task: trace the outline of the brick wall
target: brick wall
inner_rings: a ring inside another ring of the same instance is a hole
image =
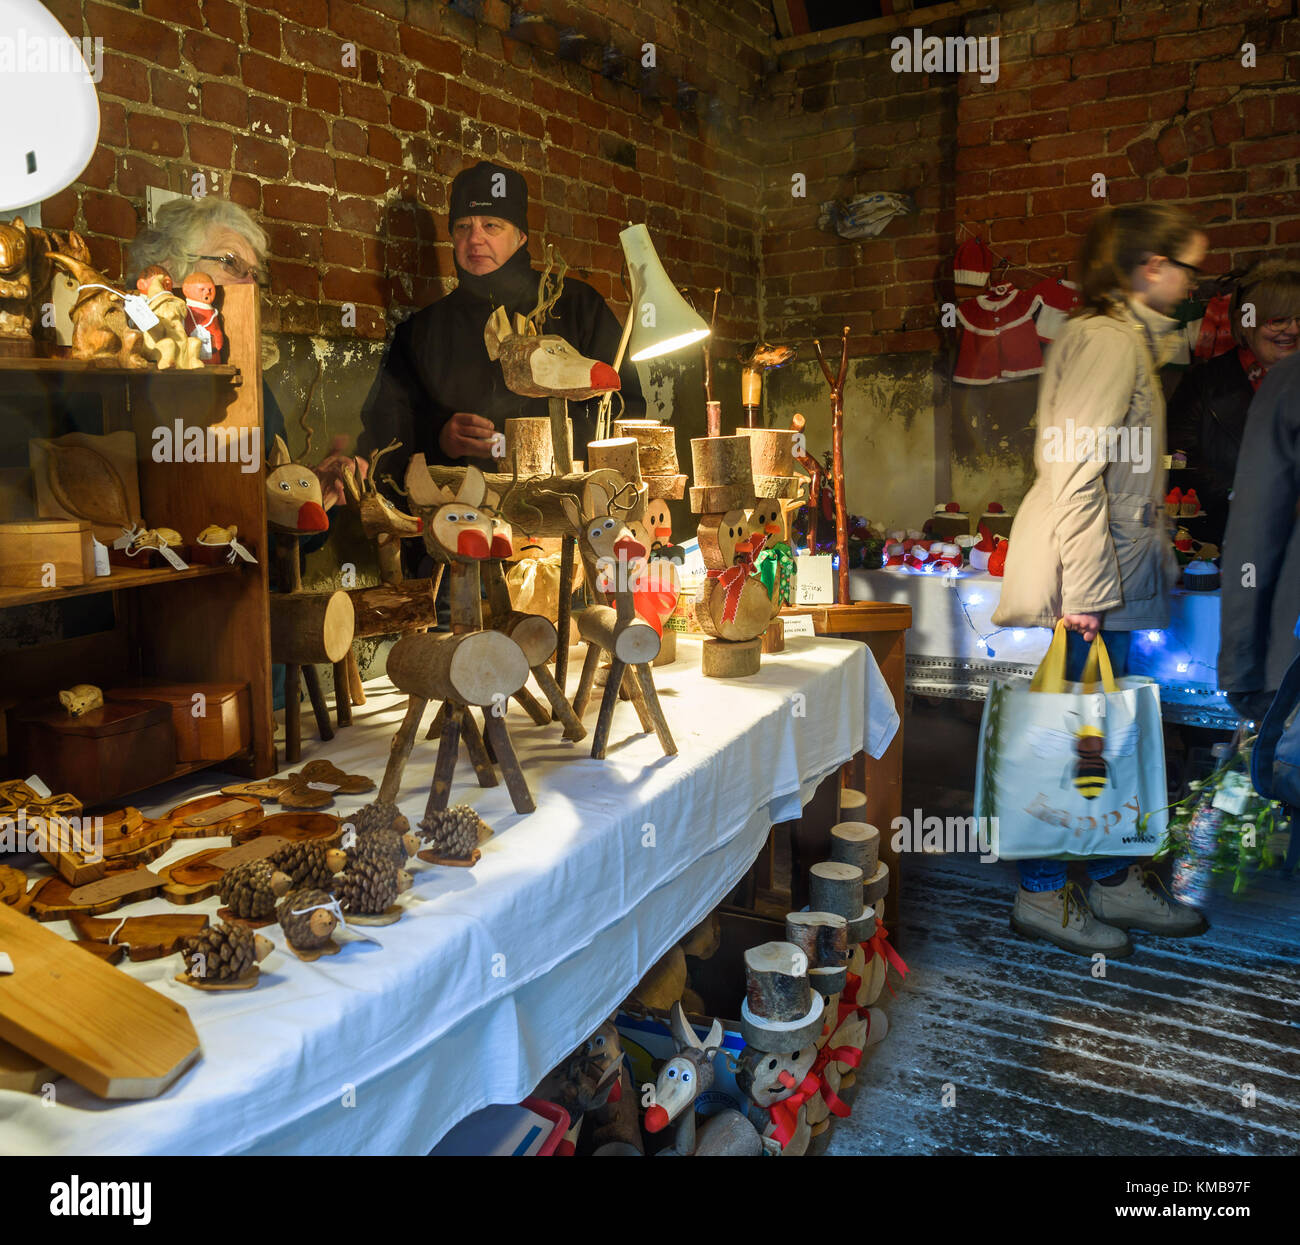
[[[104,38],[101,145],[80,181],[44,205],[46,223],[85,231],[97,264],[118,274],[130,241],[144,225],[146,186],[188,191],[195,173],[259,215],[270,237],[272,283],[265,322],[270,330],[339,336],[343,303],[355,304],[358,334],[379,340],[394,319],[440,295],[454,272],[445,225],[448,183],[460,167],[493,157],[524,170],[531,194],[532,253],[552,240],[575,271],[623,309],[617,232],[627,220],[647,221],[666,263],[683,285],[728,290],[720,318],[722,334],[745,336],[757,315],[755,168],[749,146],[753,89],[774,23],[760,0],[728,0],[682,8],[668,0],[505,3],[501,0],[284,0],[262,4],[222,0],[49,0],[70,34]],[[645,42],[655,44],[655,68],[641,66]]]

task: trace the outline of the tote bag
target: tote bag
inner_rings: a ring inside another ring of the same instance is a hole
[[[1066,630],[1058,623],[1052,643],[1032,681],[1006,680],[992,682],[983,713],[977,761],[975,812],[993,853],[1004,859],[1053,858],[1151,854],[1162,842],[1167,824],[1165,767],[1158,684],[1142,676],[1114,677],[1104,643],[1099,636],[1091,647],[1080,684],[1065,682]],[[1144,828],[1139,819],[1150,813]]]

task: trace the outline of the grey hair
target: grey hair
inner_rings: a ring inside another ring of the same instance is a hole
[[[209,195],[199,198],[187,196],[165,203],[158,209],[155,227],[137,236],[130,249],[131,272],[137,274],[153,264],[161,264],[177,283],[192,270],[198,255],[203,253],[204,241],[214,230],[226,229],[245,239],[253,249],[259,265],[264,265],[268,243],[266,233],[241,206],[223,198]]]

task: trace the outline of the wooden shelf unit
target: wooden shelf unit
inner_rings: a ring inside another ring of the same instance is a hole
[[[0,454],[11,470],[0,476],[12,490],[15,464],[26,463],[26,442],[31,436],[56,437],[73,430],[59,423],[49,403],[55,391],[98,398],[101,426],[79,425],[77,432],[108,433],[129,429],[135,433],[142,516],[148,525],[176,528],[188,544],[209,524],[236,525],[257,547],[259,563],[154,570],[114,567],[111,576],[63,589],[0,589],[0,610],[111,593],[113,627],[88,635],[27,645],[1,652],[7,701],[43,698],[81,681],[107,687],[139,680],[247,683],[251,701],[251,747],[237,767],[258,778],[275,770],[265,535],[266,531],[259,291],[255,285],[221,286],[221,310],[231,362],[199,371],[99,368],[77,360],[18,358],[0,359],[9,408],[21,407],[23,418],[0,422]],[[178,417],[188,426],[256,429],[259,460],[255,471],[245,471],[239,462],[154,462],[154,428],[173,426]]]

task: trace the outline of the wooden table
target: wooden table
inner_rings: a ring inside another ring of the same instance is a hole
[[[869,646],[889,687],[900,719],[899,729],[885,755],[877,761],[860,752],[842,768],[839,785],[867,792],[866,820],[880,829],[880,859],[889,865],[892,880],[885,904],[885,922],[896,945],[901,941],[898,906],[901,883],[900,859],[892,848],[893,820],[902,813],[902,766],[905,695],[906,632],[912,621],[911,605],[864,601],[845,604],[786,607],[781,613],[811,615],[816,634],[861,641]],[[829,830],[838,819],[836,783],[824,782],[805,809],[792,838],[792,900],[796,909],[807,903],[806,872],[809,866],[829,856]]]

